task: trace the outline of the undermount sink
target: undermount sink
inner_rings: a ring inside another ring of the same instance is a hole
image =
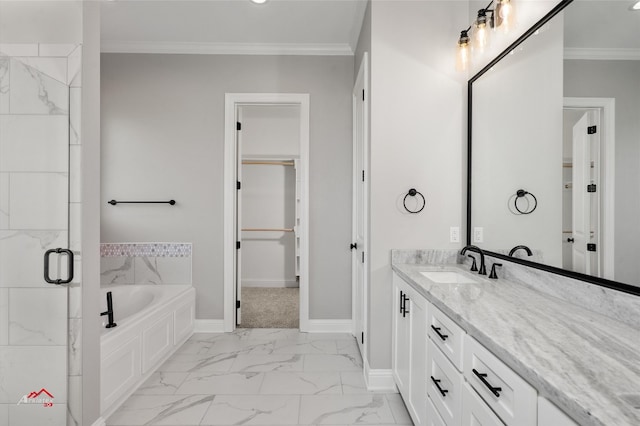
[[[466,274],[454,271],[423,271],[419,273],[435,283],[450,284],[476,283],[480,283]]]

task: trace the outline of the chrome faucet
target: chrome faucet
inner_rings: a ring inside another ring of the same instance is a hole
[[[525,250],[528,256],[532,256],[532,251],[525,245],[517,245],[511,249],[508,255],[509,257],[513,257],[514,253],[520,249]]]
[[[107,301],[107,311],[100,313],[100,316],[108,315],[108,324],[104,327],[108,328],[112,328],[118,325],[114,322],[114,316],[112,298],[112,292],[108,291],[106,295]]]
[[[474,245],[467,245],[461,250],[460,255],[463,255],[469,250],[477,252],[480,256],[480,265],[479,272],[477,272],[481,275],[487,275],[485,263],[485,257],[483,251],[478,247]]]

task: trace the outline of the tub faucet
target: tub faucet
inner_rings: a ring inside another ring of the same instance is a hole
[[[474,245],[467,245],[461,250],[460,255],[464,255],[468,250],[477,252],[480,256],[480,265],[479,272],[477,272],[481,275],[487,275],[485,263],[485,257],[483,251],[478,247]]]
[[[525,250],[528,256],[532,256],[532,251],[525,245],[517,245],[511,249],[508,255],[509,257],[513,257],[514,253],[520,249]]]
[[[108,324],[104,327],[108,328],[112,328],[118,325],[114,322],[114,316],[112,298],[112,292],[108,291],[106,295],[107,301],[107,311],[100,313],[100,316],[108,315]]]

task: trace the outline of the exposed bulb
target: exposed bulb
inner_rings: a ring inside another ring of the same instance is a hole
[[[514,21],[514,16],[513,5],[511,0],[498,0],[496,8],[497,19],[496,20],[496,26],[501,26],[504,32],[508,32],[513,27]]]
[[[476,30],[474,34],[474,41],[475,47],[481,54],[484,50],[487,44],[488,35],[488,31],[486,21],[480,24],[476,23]]]
[[[458,51],[456,57],[456,70],[462,72],[467,71],[469,67],[470,55],[470,48],[469,44],[470,40],[467,30],[462,30],[458,43]]]

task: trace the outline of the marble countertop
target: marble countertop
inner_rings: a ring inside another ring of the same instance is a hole
[[[435,265],[392,263],[393,270],[428,300],[459,324],[470,335],[480,342],[539,391],[540,395],[552,401],[581,425],[608,426],[640,426],[640,331],[628,325],[505,279],[491,280],[473,273],[471,277],[482,282],[475,284],[437,284],[421,275],[421,270],[451,270],[468,272],[468,268],[453,264]]]

